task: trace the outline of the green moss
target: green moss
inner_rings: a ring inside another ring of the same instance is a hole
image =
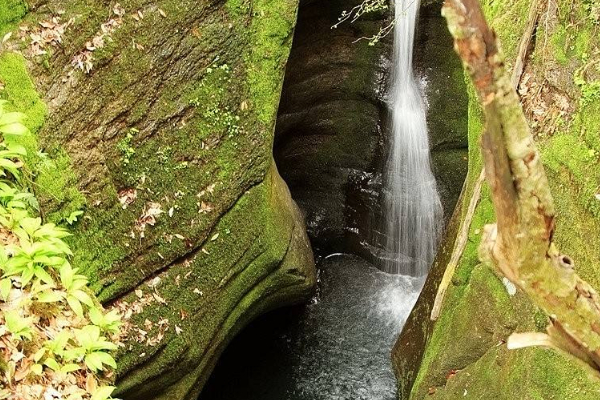
[[[445,311],[435,326],[419,373],[410,397],[421,399],[430,387],[445,386],[447,376],[451,370],[461,370],[477,360],[492,346],[500,344],[518,327],[524,330],[535,329],[534,309],[522,293],[510,298],[504,285],[493,271],[487,266],[477,264],[471,272],[469,282],[459,290],[454,286],[445,301],[453,306]],[[533,317],[522,318],[529,311]]]
[[[123,379],[119,388],[125,397],[129,388],[138,387],[137,395],[164,387],[155,387],[155,378],[163,376],[173,362],[178,362],[183,370],[187,363],[204,355],[202,362],[191,375],[163,394],[165,399],[173,398],[174,393],[186,393],[191,390],[200,390],[196,380],[206,380],[206,369],[211,368],[215,356],[235,333],[256,314],[274,306],[272,295],[282,295],[278,288],[289,285],[291,290],[298,293],[287,297],[286,302],[296,298],[299,292],[309,292],[315,278],[287,273],[281,262],[288,257],[297,257],[296,250],[288,248],[295,226],[296,212],[291,206],[289,193],[273,167],[264,181],[245,193],[211,231],[202,247],[183,262],[178,262],[160,275],[161,285],[155,289],[170,304],[177,304],[172,309],[156,307],[134,317],[132,323],[143,326],[145,319],[155,322],[162,318],[177,322],[184,332],[178,337],[171,329],[164,340],[170,342],[166,350],[132,342],[133,349],[124,351],[118,361],[122,372],[138,365],[141,353],[143,359],[153,359],[152,365],[145,364]],[[193,282],[192,287],[201,288],[202,294],[189,290],[181,290],[179,282],[189,289],[187,282]],[[297,269],[305,264],[296,260],[288,267]],[[182,311],[191,317],[181,321]],[[150,337],[157,333],[156,329],[149,332]],[[216,347],[213,343],[223,344]]]
[[[23,145],[27,148],[28,154],[27,163],[33,177],[32,188],[42,203],[42,207],[47,212],[43,215],[48,222],[63,223],[72,212],[83,209],[85,205],[85,198],[78,190],[76,186],[76,179],[70,165],[70,159],[64,151],[58,151],[52,159],[45,155],[38,152],[37,136],[45,121],[47,113],[46,105],[39,96],[28,74],[23,56],[19,54],[7,52],[0,55],[0,79],[4,83],[5,89],[0,93],[0,97],[9,101],[13,110],[18,110],[26,114],[25,124],[32,134],[23,138]]]
[[[434,395],[427,397],[433,399],[486,399],[492,396],[503,399],[554,400],[591,400],[597,398],[600,393],[598,388],[599,380],[589,368],[568,356],[557,353],[553,351],[541,348],[531,348],[513,351],[509,351],[503,346],[491,348],[483,357],[454,376],[448,379],[446,386],[435,391]],[[474,380],[470,377],[475,373],[480,379]]]
[[[269,124],[275,120],[282,83],[282,72],[290,50],[293,30],[295,24],[297,9],[297,2],[293,0],[256,0],[252,2],[253,18],[251,29],[254,35],[251,41],[253,45],[246,58],[248,80],[255,110],[260,121]],[[239,0],[234,0],[233,7],[239,6]],[[272,131],[264,134],[272,136]]]
[[[54,152],[52,159],[45,157],[40,158],[35,167],[36,178],[35,181],[35,190],[38,195],[46,199],[46,203],[43,208],[47,211],[44,216],[47,221],[59,224],[65,224],[70,215],[77,211],[83,211],[86,206],[86,201],[85,197],[77,188],[77,179],[71,167],[71,162],[69,157],[65,151]]]
[[[568,64],[569,61],[567,53],[565,49],[567,45],[567,31],[566,27],[561,26],[556,32],[554,32],[551,38],[551,42],[555,50],[555,55],[556,59],[560,64],[564,65]]]
[[[25,124],[34,135],[40,130],[45,120],[47,112],[46,106],[39,96],[28,74],[26,67],[26,62],[21,54],[9,52],[0,53],[0,80],[4,85],[4,90],[0,91],[0,97],[9,101],[13,109],[25,113],[27,116]],[[37,150],[37,145],[27,150],[34,154]]]
[[[0,38],[10,31],[14,29],[16,25],[26,14],[28,10],[28,7],[25,1],[21,0],[0,0]]]
[[[548,319],[521,294],[509,299],[497,276],[477,261],[477,250],[483,226],[495,220],[488,187],[484,187],[480,203],[476,209],[467,244],[446,297],[442,313],[435,326],[411,395],[415,399],[429,398],[450,399],[463,398],[590,399],[598,397],[598,381],[586,366],[561,353],[537,348],[509,352],[500,342],[512,331],[543,331]],[[564,92],[573,92],[575,112],[554,121],[554,135],[538,137],[538,144],[556,204],[557,224],[554,239],[561,251],[573,257],[579,274],[596,288],[600,288],[600,242],[589,239],[600,237],[600,201],[595,197],[600,191],[600,117],[600,101],[573,85],[573,75],[582,65],[582,61],[590,62],[597,58],[597,43],[590,39],[593,24],[581,2],[560,1],[557,24],[544,32],[545,26],[540,26],[537,36],[551,39],[543,42],[538,41],[533,56],[533,73],[543,76],[547,63],[561,66],[556,83]],[[490,16],[510,60],[514,57],[530,3],[523,0],[512,0],[504,2],[484,1],[485,13]],[[469,175],[461,207],[464,211],[481,165],[478,142],[483,125],[481,110],[469,83],[470,102],[469,111]],[[587,70],[590,82],[597,81],[597,71]],[[458,374],[448,379],[448,372],[459,369]],[[427,396],[430,387],[436,387],[435,394]],[[480,308],[489,316],[482,318]]]
[[[501,46],[509,61],[516,58],[518,49],[522,34],[527,23],[527,17],[529,13],[529,8],[530,2],[521,0],[507,0],[503,1],[487,0],[481,0],[484,12],[488,20],[496,32],[499,32],[502,36]]]

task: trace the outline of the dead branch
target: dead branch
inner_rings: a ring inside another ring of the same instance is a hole
[[[496,266],[498,270],[529,296],[531,300],[550,316],[551,326],[548,333],[555,345],[600,369],[600,300],[592,287],[575,273],[573,259],[560,253],[552,241],[554,230],[554,205],[541,160],[499,47],[495,35],[486,22],[478,0],[446,0],[443,11],[455,41],[455,48],[472,80],[484,111],[487,126],[481,142],[487,180],[490,186],[497,220],[497,224],[486,226],[480,250],[480,259]]]
[[[439,286],[431,313],[430,318],[433,322],[439,318],[446,293],[460,259],[466,247],[470,229],[476,208],[480,200],[483,183],[485,179],[485,172],[483,168],[475,184],[467,212],[461,225],[460,230],[455,243],[451,257]]]
[[[520,42],[517,58],[513,70],[512,81],[518,92],[520,82],[525,69],[526,63],[533,38],[535,37],[536,32],[541,14],[541,0],[532,0],[530,7],[529,14],[526,28]]]

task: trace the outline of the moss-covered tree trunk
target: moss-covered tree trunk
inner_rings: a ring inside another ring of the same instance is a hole
[[[447,0],[443,10],[455,40],[455,47],[472,79],[484,109],[486,124],[482,145],[487,179],[490,186],[498,225],[488,225],[480,249],[480,258],[492,263],[511,281],[525,292],[533,301],[551,317],[548,342],[573,354],[596,367],[600,367],[600,301],[595,290],[575,274],[572,258],[559,253],[553,242],[555,212],[549,185],[521,105],[493,33],[488,26],[477,0]]]
[[[128,0],[116,2],[78,0],[60,1],[32,1],[26,6],[18,0],[4,0],[15,14],[1,20],[1,33],[13,32],[2,45],[0,57],[0,95],[28,114],[38,148],[48,155],[33,160],[35,178],[31,186],[40,200],[44,219],[65,225],[72,223],[73,264],[89,277],[101,301],[125,312],[127,336],[119,355],[118,390],[125,399],[192,399],[197,396],[221,351],[233,335],[256,315],[269,309],[302,300],[309,296],[315,283],[314,265],[302,218],[272,160],[273,131],[285,65],[289,53],[297,8],[297,0],[160,1]]]

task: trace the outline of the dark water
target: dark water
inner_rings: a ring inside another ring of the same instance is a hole
[[[319,301],[309,305],[275,311],[254,322],[233,341],[224,353],[199,400],[396,400],[396,382],[392,371],[390,352],[396,338],[419,293],[423,280],[386,274],[361,259],[351,256],[339,255],[327,258],[321,264],[321,284]]]

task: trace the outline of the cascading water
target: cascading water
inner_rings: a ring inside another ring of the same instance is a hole
[[[387,255],[384,264],[384,271],[391,273],[423,277],[427,273],[436,251],[443,218],[443,210],[436,186],[436,182],[431,170],[425,104],[413,72],[413,51],[416,23],[421,0],[396,0],[395,15],[393,82],[390,100],[392,111],[392,131],[391,146],[387,163],[384,193],[386,219]]]

